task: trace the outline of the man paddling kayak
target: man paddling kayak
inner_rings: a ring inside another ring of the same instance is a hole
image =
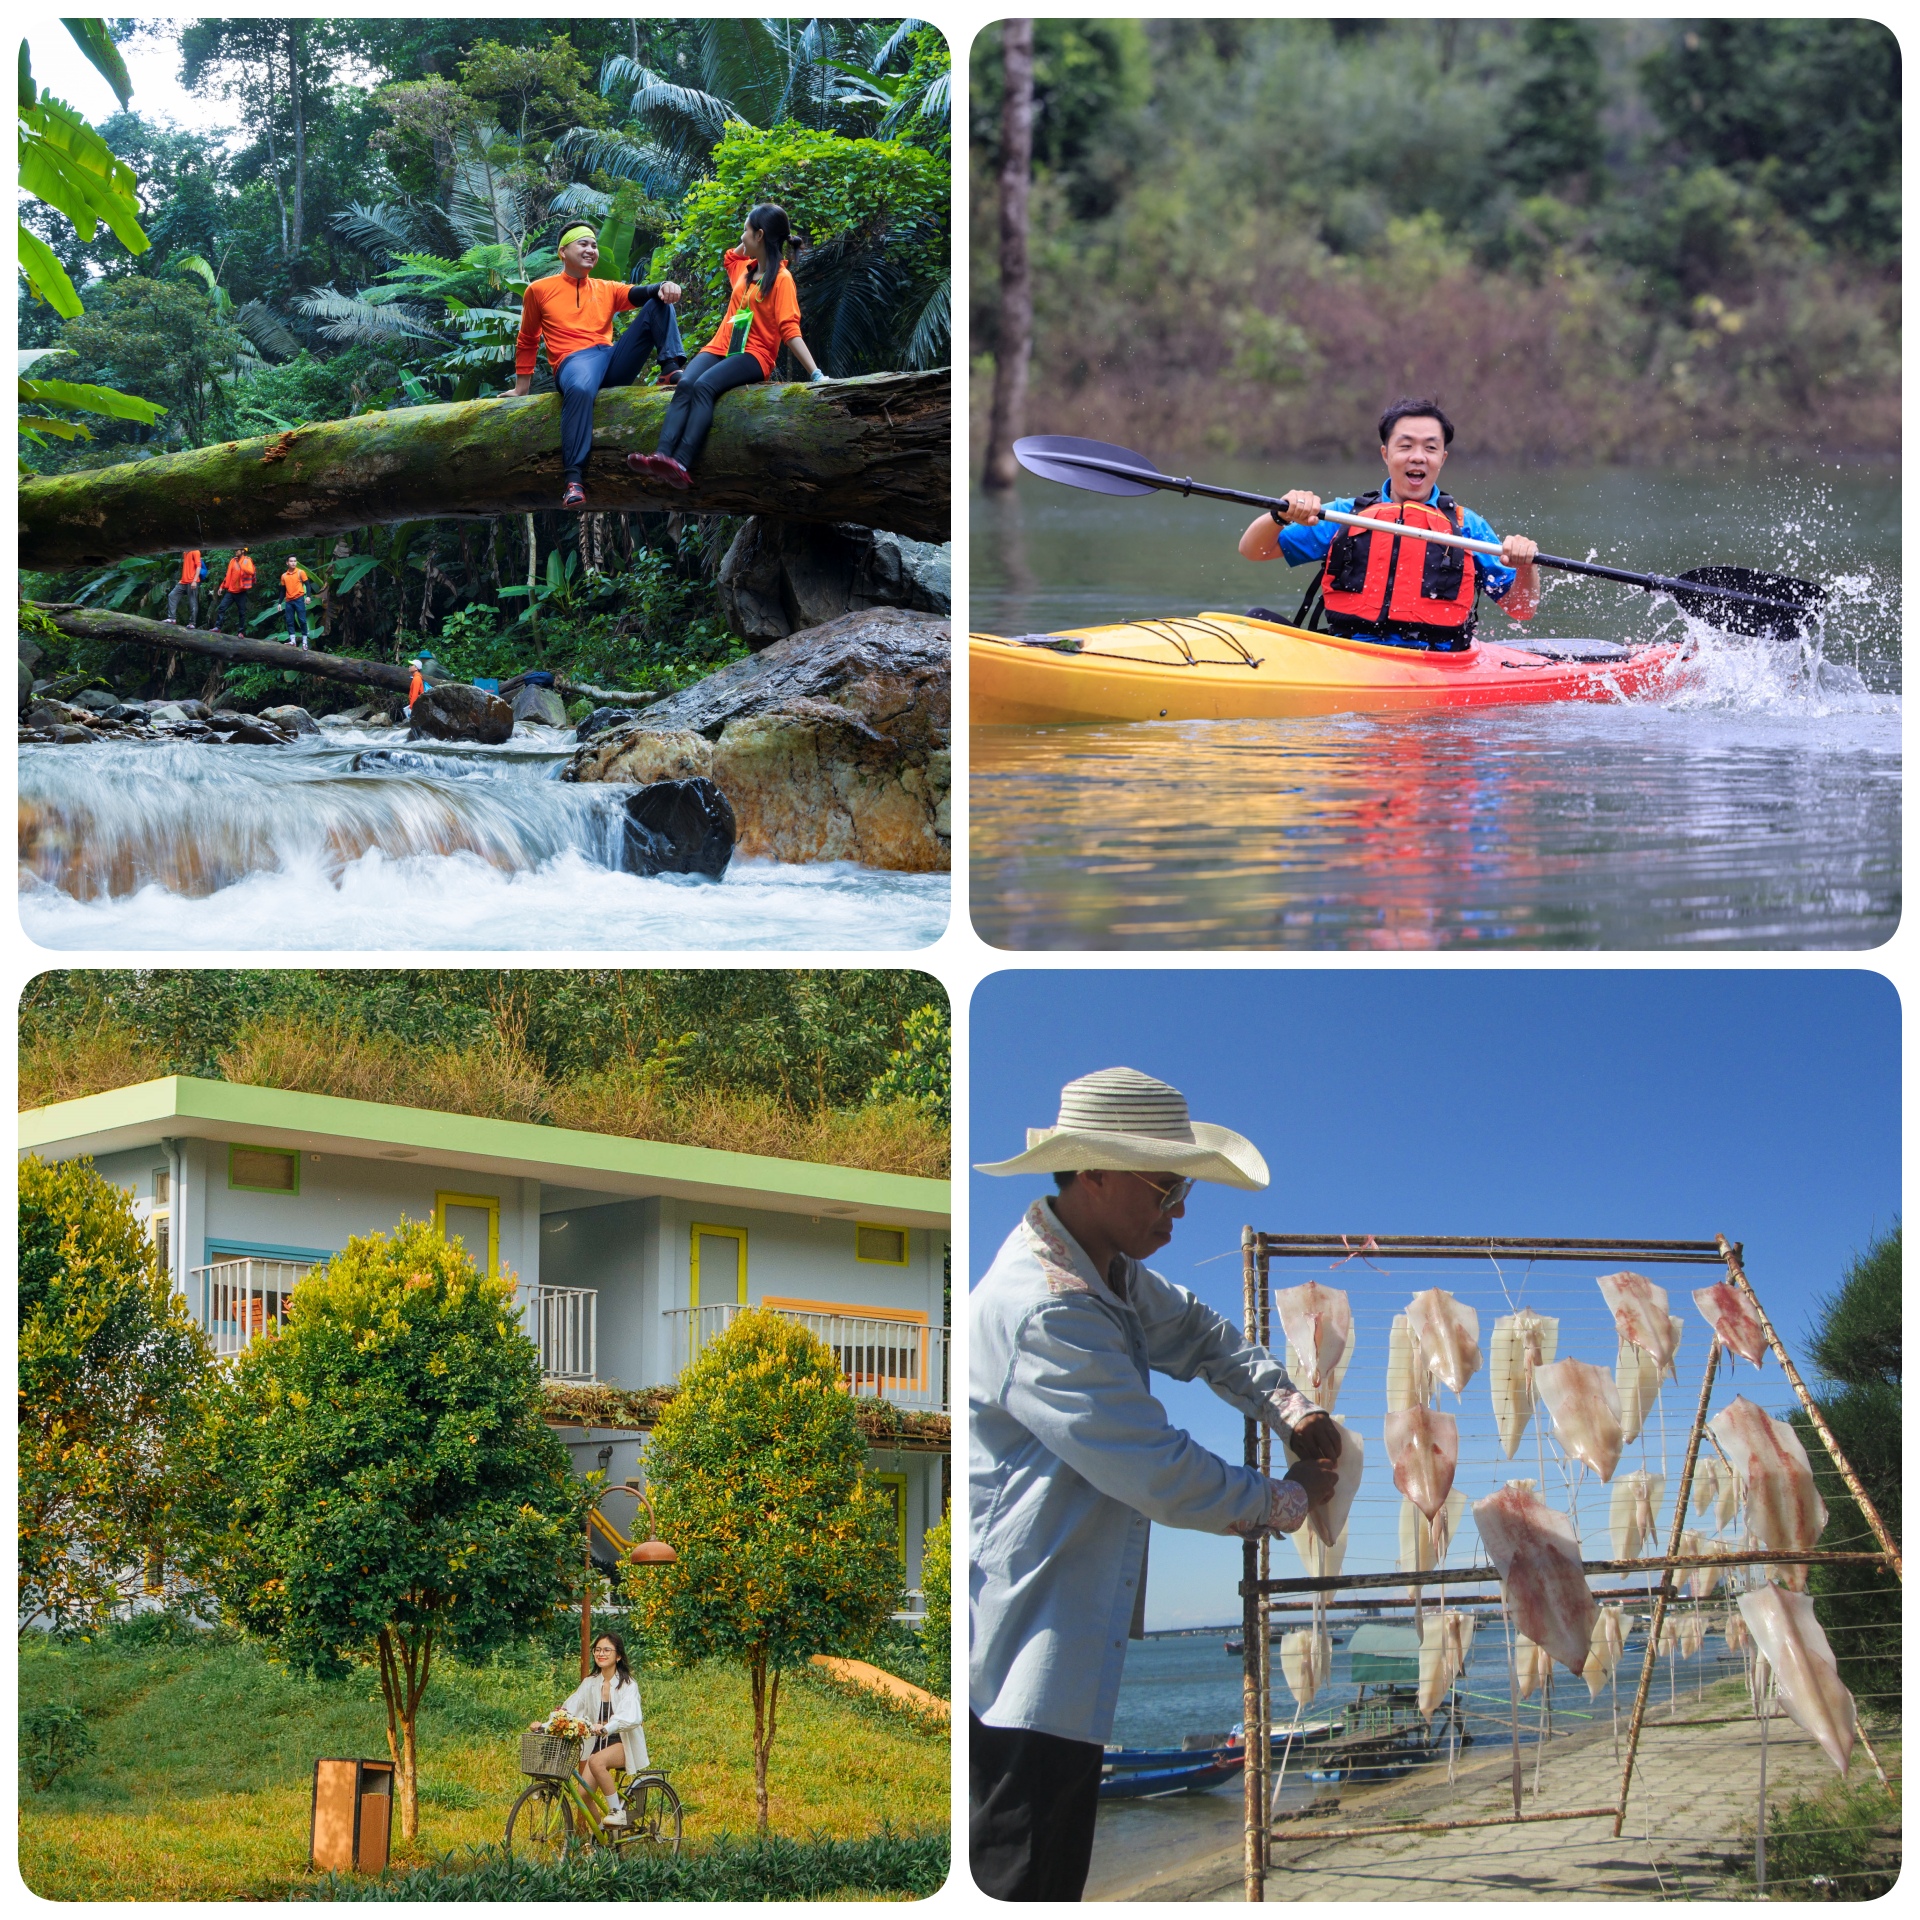
[[[1310,491],[1296,488],[1284,496],[1284,510],[1269,510],[1251,525],[1238,543],[1241,556],[1258,562],[1282,557],[1291,565],[1322,563],[1320,594],[1327,626],[1333,633],[1391,646],[1437,652],[1464,651],[1473,640],[1478,592],[1483,590],[1515,620],[1529,620],[1538,608],[1537,544],[1522,535],[1499,536],[1481,515],[1462,508],[1437,485],[1456,430],[1436,401],[1403,398],[1384,411],[1379,423],[1380,450],[1389,478],[1379,491],[1324,503]],[[1319,519],[1322,505],[1392,524],[1410,523],[1500,544],[1501,562],[1427,541],[1385,537]]]

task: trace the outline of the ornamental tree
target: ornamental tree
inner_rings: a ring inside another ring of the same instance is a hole
[[[212,1366],[206,1343],[160,1270],[154,1249],[124,1192],[101,1176],[89,1159],[49,1165],[30,1155],[19,1169],[19,1505],[17,1613],[23,1623],[42,1618],[57,1628],[94,1627],[141,1587],[171,1590],[175,1520],[192,1468],[187,1439],[197,1426]]]
[[[325,1675],[362,1663],[377,1669],[399,1783],[403,1835],[418,1837],[417,1718],[436,1650],[480,1655],[545,1623],[571,1591],[586,1495],[544,1418],[537,1352],[514,1311],[512,1277],[486,1278],[429,1224],[403,1222],[395,1234],[359,1237],[294,1289],[287,1328],[255,1339],[241,1356],[209,1424],[210,1453],[221,1475],[208,1575],[230,1619],[273,1645],[292,1667]]]
[[[673,1564],[632,1569],[627,1586],[648,1630],[679,1665],[718,1658],[747,1668],[754,1715],[754,1773],[759,1832],[769,1830],[768,1765],[776,1734],[780,1674],[820,1653],[847,1653],[868,1644],[900,1601],[901,1575],[889,1502],[863,1479],[866,1447],[832,1350],[800,1325],[763,1310],[745,1311],[698,1356],[657,1425],[646,1453],[647,1480],[662,1535],[679,1555]]]

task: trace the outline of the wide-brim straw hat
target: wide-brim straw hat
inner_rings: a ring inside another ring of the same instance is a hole
[[[1026,1152],[1002,1162],[977,1164],[977,1171],[998,1176],[1105,1170],[1173,1174],[1247,1190],[1263,1190],[1271,1178],[1265,1160],[1248,1139],[1227,1128],[1191,1120],[1185,1097],[1171,1085],[1130,1068],[1115,1066],[1075,1080],[1062,1089],[1057,1122],[1052,1128],[1028,1128]]]

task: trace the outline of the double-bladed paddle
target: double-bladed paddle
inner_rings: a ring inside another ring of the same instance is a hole
[[[1818,583],[1731,566],[1707,565],[1675,577],[1634,572],[1542,553],[1534,557],[1538,566],[1595,577],[1669,596],[1688,614],[1729,632],[1786,639],[1797,638],[1827,593]],[[1079,489],[1117,496],[1170,492],[1226,500],[1269,509],[1284,508],[1284,500],[1158,472],[1144,456],[1122,447],[1071,436],[1030,436],[1016,441],[1013,451],[1021,465],[1038,476]],[[1395,534],[1498,558],[1499,544],[1412,526],[1394,525]],[[1383,524],[1366,517],[1322,507],[1319,518],[1368,530]]]

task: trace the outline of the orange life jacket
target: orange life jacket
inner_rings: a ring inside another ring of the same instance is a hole
[[[1460,533],[1463,519],[1456,501],[1441,492],[1433,503],[1383,501],[1375,491],[1356,499],[1353,512],[1384,524],[1379,531],[1342,527],[1329,549],[1322,579],[1322,598],[1332,630],[1340,634],[1406,632],[1464,648],[1470,641],[1474,627],[1477,574],[1465,550],[1395,536],[1388,530],[1397,523]]]

